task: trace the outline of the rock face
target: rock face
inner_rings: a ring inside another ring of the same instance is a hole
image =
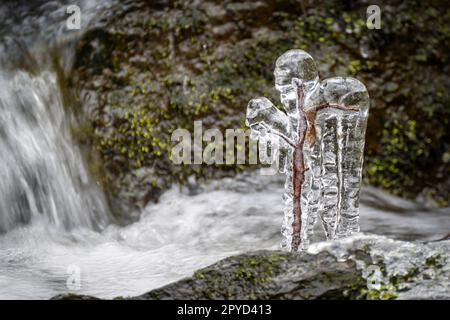
[[[79,113],[82,125],[76,135],[90,150],[92,168],[109,193],[112,206],[117,212],[129,216],[138,211],[149,201],[157,199],[159,194],[173,182],[186,182],[188,175],[203,178],[222,176],[243,170],[243,166],[210,166],[204,165],[176,166],[170,161],[171,133],[176,127],[193,130],[193,120],[203,120],[204,129],[244,128],[245,107],[249,99],[256,96],[268,96],[276,100],[273,84],[273,67],[276,57],[290,48],[304,49],[315,57],[322,77],[353,76],[363,80],[368,88],[372,102],[367,133],[365,176],[368,182],[404,196],[415,197],[420,193],[424,200],[431,197],[440,205],[448,205],[450,180],[447,173],[450,167],[449,121],[450,85],[449,55],[450,51],[450,10],[439,5],[439,1],[389,4],[382,1],[377,3],[382,9],[382,29],[368,30],[365,23],[367,2],[315,1],[268,0],[264,1],[136,1],[119,1],[98,16],[77,46],[74,68],[70,77],[71,86],[78,89],[82,108]]]
[[[397,241],[378,236],[358,235],[343,240],[319,243],[312,246],[307,253],[295,254],[279,251],[260,251],[229,257],[194,273],[192,277],[184,279],[136,297],[128,297],[127,299],[299,299],[450,299],[450,267],[448,263],[450,256],[450,241],[445,241],[426,244],[419,244]],[[55,297],[55,299],[87,299],[93,297],[69,295]]]
[[[340,261],[354,261],[366,282],[367,287],[365,299],[450,299],[450,267],[448,263],[450,256],[450,241],[431,242],[426,244],[398,241],[379,236],[364,235],[354,236],[340,241],[319,243],[311,248],[310,253],[328,252],[334,256]]]
[[[202,270],[197,271],[192,278],[185,279],[137,297],[137,299],[330,299],[357,298],[365,282],[353,261],[338,262],[331,254],[323,252],[316,255],[297,255],[275,251],[261,251],[230,257]]]
[[[450,268],[447,263],[449,257],[450,241],[425,245],[397,241],[375,236],[359,236],[344,240],[313,245],[307,254],[293,254],[274,251],[262,251],[230,257],[197,272],[192,277],[149,292],[134,298],[139,299],[450,299]]]

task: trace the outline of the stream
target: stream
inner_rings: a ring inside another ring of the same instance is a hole
[[[175,187],[165,193],[158,204],[148,205],[137,222],[125,227],[110,225],[99,233],[83,227],[67,231],[51,224],[44,218],[35,220],[32,224],[16,228],[0,237],[0,299],[28,299],[47,298],[70,291],[106,298],[137,295],[192,274],[197,269],[233,254],[258,249],[278,249],[281,238],[280,229],[282,217],[282,177],[265,176],[255,173],[214,182],[210,185],[198,186],[192,189]],[[424,242],[441,238],[447,234],[450,227],[450,209],[444,209],[429,211],[412,202],[391,196],[377,189],[367,188],[362,191],[361,224],[362,232],[389,236],[394,239]],[[76,291],[68,289],[66,284],[71,266],[76,266],[80,271],[81,288]]]

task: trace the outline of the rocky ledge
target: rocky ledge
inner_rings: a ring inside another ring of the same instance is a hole
[[[424,244],[396,241],[383,237],[368,235],[359,235],[344,240],[314,244],[307,253],[295,254],[279,251],[258,251],[229,257],[203,269],[197,271],[190,277],[135,297],[119,297],[116,299],[147,299],[151,300],[162,299],[450,299],[450,269],[449,264],[450,240]],[[92,299],[93,297],[70,294],[57,296],[52,299]]]

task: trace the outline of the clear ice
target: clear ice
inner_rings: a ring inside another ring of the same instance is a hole
[[[369,96],[366,88],[360,81],[347,77],[335,77],[320,81],[315,62],[309,54],[301,50],[289,50],[277,59],[274,73],[275,77],[275,86],[279,93],[284,112],[277,108],[267,99],[263,97],[251,100],[248,105],[246,123],[252,129],[252,136],[264,141],[268,140],[279,147],[279,171],[286,174],[285,193],[283,197],[285,205],[282,232],[284,239],[281,246],[291,251],[304,250],[308,248],[316,223],[321,223],[328,240],[344,237],[359,231],[359,197],[361,181],[365,135],[369,106]]]

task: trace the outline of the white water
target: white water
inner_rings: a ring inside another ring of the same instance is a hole
[[[90,179],[81,152],[72,139],[70,113],[66,112],[55,63],[59,66],[60,73],[71,65],[73,58],[73,44],[83,31],[66,29],[66,15],[67,1],[38,1],[20,1],[0,4],[0,16],[2,23],[0,27],[0,151],[0,233],[4,233],[24,224],[33,224],[38,219],[43,219],[58,228],[67,230],[78,227],[85,227],[99,230],[109,223],[110,217],[102,193]],[[80,0],[75,2],[81,8],[82,16],[82,28],[86,26],[100,6],[98,0]]]
[[[164,194],[159,203],[150,205],[144,210],[140,221],[126,227],[110,226],[100,234],[84,228],[67,232],[53,227],[44,220],[14,230],[0,237],[0,298],[49,298],[57,294],[71,291],[106,298],[141,294],[152,289],[192,274],[193,271],[235,253],[264,248],[277,249],[281,238],[279,227],[283,215],[281,196],[283,192],[283,184],[279,177],[253,175],[248,177],[243,176],[218,182],[211,186],[200,188],[193,194],[173,188]],[[425,241],[437,239],[447,234],[450,229],[450,210],[428,211],[411,202],[396,198],[374,189],[364,189],[362,193],[361,224],[363,232],[387,235],[394,239]],[[81,288],[78,292],[66,288],[67,268],[72,265],[78,266],[81,271]]]
[[[55,73],[44,71],[37,75],[31,75],[23,70],[0,75],[0,164],[0,232],[8,231],[23,223],[34,223],[35,219],[42,217],[50,224],[67,229],[80,226],[96,229],[106,224],[108,220],[107,210],[102,195],[91,182],[86,171],[81,154],[71,138]]]

